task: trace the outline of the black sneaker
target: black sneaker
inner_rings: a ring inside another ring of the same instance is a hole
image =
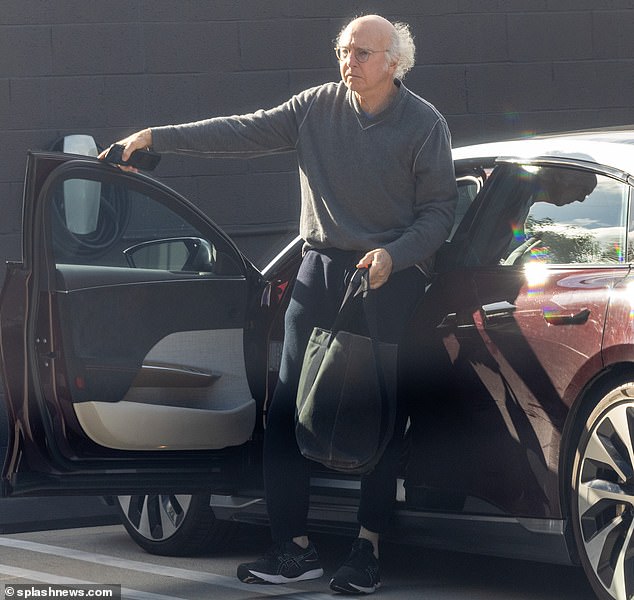
[[[254,562],[241,564],[237,570],[237,576],[243,583],[274,584],[279,584],[319,578],[324,574],[315,548],[311,542],[305,550],[291,541],[277,544],[270,548],[263,557]]]
[[[372,542],[358,537],[353,543],[351,552],[347,560],[335,573],[330,582],[330,587],[333,591],[348,594],[369,594],[375,592],[381,585],[379,573],[379,563],[374,555]]]

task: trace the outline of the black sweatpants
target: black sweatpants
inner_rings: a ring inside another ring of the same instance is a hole
[[[309,482],[310,462],[301,455],[295,439],[295,401],[303,357],[313,326],[330,329],[340,306],[348,282],[362,253],[337,250],[309,250],[303,258],[285,317],[285,336],[279,378],[268,412],[264,444],[264,470],[265,492],[273,539],[279,542],[307,534],[306,525],[309,502]],[[379,533],[385,529],[393,509],[396,491],[396,474],[407,417],[405,406],[399,405],[394,435],[381,460],[370,473],[362,477],[358,522],[367,529]],[[387,283],[371,293],[376,293],[380,338],[387,342],[399,342],[408,319],[424,292],[426,278],[419,269],[413,267],[391,275]]]

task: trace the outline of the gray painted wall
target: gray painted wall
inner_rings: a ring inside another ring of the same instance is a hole
[[[20,201],[26,149],[46,149],[63,133],[90,132],[103,146],[143,126],[189,121],[217,114],[239,113],[275,105],[303,88],[339,78],[331,42],[343,24],[357,14],[376,12],[412,24],[418,48],[418,64],[407,78],[406,85],[435,104],[448,118],[456,145],[549,130],[634,123],[634,0],[397,0],[391,1],[299,0],[0,0],[0,245],[1,258],[19,258]],[[177,157],[164,158],[157,176],[195,202],[230,232],[253,259],[260,257],[281,232],[296,228],[298,183],[292,156],[242,161],[214,161]]]

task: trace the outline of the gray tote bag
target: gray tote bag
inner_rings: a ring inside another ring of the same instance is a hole
[[[355,272],[331,330],[314,328],[305,353],[299,383],[296,408],[296,438],[301,452],[305,457],[336,470],[351,473],[365,473],[370,471],[380,459],[393,434],[396,411],[397,359],[397,344],[380,342],[377,337],[377,316],[373,293],[369,288],[368,269],[360,269]],[[344,329],[352,311],[362,311],[369,335],[353,333]]]

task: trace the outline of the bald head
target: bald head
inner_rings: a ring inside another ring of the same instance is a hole
[[[383,17],[376,15],[367,15],[355,19],[349,23],[343,31],[345,32],[348,30],[353,31],[359,29],[366,29],[375,33],[389,43],[395,33],[395,29],[392,23]]]

